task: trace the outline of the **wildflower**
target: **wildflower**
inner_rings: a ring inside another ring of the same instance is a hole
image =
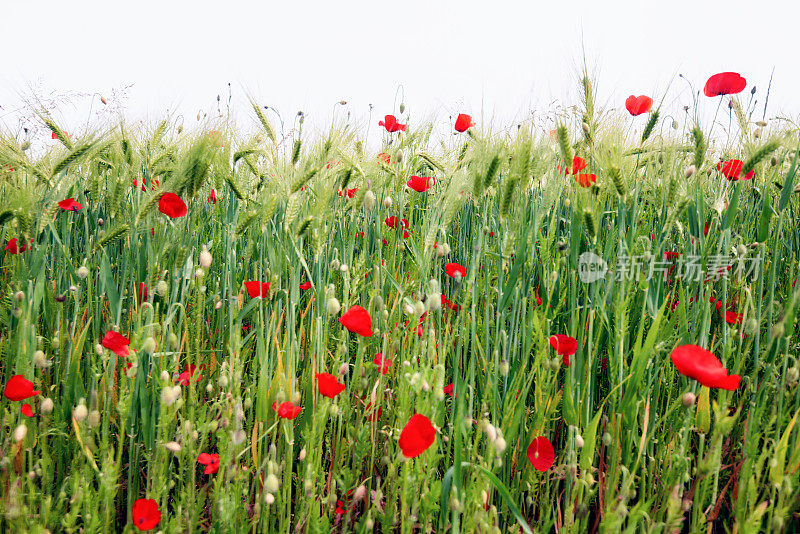
[[[454,388],[453,383],[451,383],[443,387],[443,393],[451,397],[454,397]]]
[[[652,107],[653,101],[650,97],[643,95],[638,96],[631,95],[626,99],[625,104],[627,111],[633,116],[637,116],[644,113],[650,112]]]
[[[471,116],[466,114],[459,114],[454,124],[454,128],[457,132],[462,133],[469,129],[470,127],[474,126]]]
[[[58,206],[62,209],[68,211],[78,211],[82,209],[82,205],[73,198],[68,198],[59,202],[58,201]]]
[[[280,406],[276,404],[278,403],[273,403],[272,408],[277,413],[280,418],[284,418],[292,420],[296,418],[300,413],[302,409],[300,406],[295,406],[291,401],[281,402]]]
[[[10,254],[14,255],[25,250],[25,245],[23,244],[21,249],[18,248],[18,238],[11,238],[8,242],[4,250],[9,252]]]
[[[196,377],[194,377],[195,372],[199,369],[194,363],[190,365],[186,365],[183,372],[179,374],[178,379],[177,378],[178,383],[184,386],[189,386],[190,381],[194,378],[195,383],[196,382],[202,379],[202,374],[198,373]],[[206,370],[206,365],[200,365],[199,370],[202,371]]]
[[[429,177],[411,176],[406,185],[411,189],[417,192],[424,192],[428,190],[435,181],[433,177]]]
[[[358,188],[354,188],[352,189],[341,190],[337,192],[338,197],[339,196],[343,196],[347,198],[354,198],[356,194]]]
[[[722,72],[711,76],[707,81],[704,87],[704,94],[709,97],[731,94],[735,94],[743,91],[746,86],[746,79],[739,74],[734,72]]]
[[[312,286],[312,282],[311,284],[310,280],[299,285],[299,288],[302,290],[307,290],[311,288]]]
[[[219,468],[219,458],[218,454],[214,453],[210,454],[205,453],[201,453],[198,457],[197,462],[202,465],[206,466],[203,474],[213,474],[218,472]]]
[[[445,266],[445,270],[446,274],[452,278],[460,278],[466,276],[467,272],[465,267],[457,263],[447,263]]]
[[[354,305],[339,318],[339,322],[349,331],[360,335],[364,337],[371,337],[373,333],[372,328],[371,318],[367,310],[360,306]]]
[[[270,283],[268,282],[263,283],[258,281],[249,281],[244,283],[248,293],[251,298],[265,298],[269,295]]]
[[[124,357],[129,355],[129,340],[117,332],[111,331],[107,331],[102,341],[102,346],[114,352],[117,356]]]
[[[377,353],[373,361],[374,364],[378,366],[379,372],[384,375],[387,374],[389,368],[393,363],[381,353]]]
[[[419,414],[414,414],[401,432],[398,444],[403,454],[407,458],[414,458],[419,456],[432,445],[435,439],[436,432],[430,421],[426,416]]]
[[[167,192],[162,195],[158,203],[159,211],[171,218],[176,218],[186,216],[188,212],[187,206],[181,198],[176,193]]]
[[[587,188],[594,184],[597,178],[595,174],[579,174],[576,180],[581,187]]]
[[[141,531],[145,531],[153,529],[157,526],[161,519],[161,514],[158,508],[157,502],[153,499],[140,499],[135,500],[132,509],[132,516],[135,526]]]
[[[535,469],[542,472],[546,471],[553,465],[555,457],[555,452],[552,444],[545,436],[541,436],[534,439],[527,448],[527,455],[529,460]]]
[[[37,395],[41,393],[41,391],[33,389],[33,382],[26,379],[21,375],[14,375],[6,383],[3,393],[6,398],[12,401],[20,401]]]
[[[697,345],[682,345],[675,348],[671,354],[671,359],[676,369],[683,375],[696,380],[701,384],[710,388],[719,388],[732,391],[737,389],[740,384],[740,375],[729,375],[727,370],[713,353]]]
[[[21,409],[21,413],[27,417],[29,417],[29,418],[34,416],[33,410],[30,404],[26,403],[22,405]]]
[[[575,338],[565,335],[558,334],[548,338],[549,343],[557,353],[563,357],[563,362],[565,366],[569,367],[569,357],[575,353],[577,349],[577,341]]]
[[[385,225],[390,228],[395,229],[397,228],[398,220],[396,216],[391,216],[384,220]],[[409,224],[408,219],[401,219],[401,224],[403,228],[408,228]]]
[[[331,399],[335,397],[345,390],[346,386],[338,381],[331,373],[316,373],[315,375],[318,383],[318,387],[320,394]]]
[[[716,167],[729,181],[735,181],[739,180],[741,171],[744,164],[743,160],[733,159],[723,162],[719,162]],[[751,170],[742,178],[745,180],[751,180],[754,176],[755,170]]]
[[[559,164],[559,170],[563,170],[565,175],[571,174],[573,175],[577,174],[588,166],[585,160],[580,157],[576,156],[573,159],[571,171],[562,164]]]
[[[737,324],[742,322],[743,315],[732,311],[727,311],[720,316],[725,319],[728,324]]]
[[[377,157],[378,161],[387,165],[391,164],[391,157],[388,153],[382,152],[380,153],[379,153]]]
[[[216,194],[215,189],[212,188],[210,193],[207,199],[207,202],[211,204],[216,204],[218,199]]]
[[[393,133],[399,131],[406,131],[406,125],[399,123],[394,115],[386,115],[383,121],[379,121],[379,126],[384,126],[388,133]]]

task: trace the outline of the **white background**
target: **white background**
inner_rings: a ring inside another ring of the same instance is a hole
[[[404,100],[411,124],[431,118],[450,129],[450,117],[460,112],[471,113],[480,128],[495,130],[556,111],[560,104],[578,104],[578,82],[584,61],[595,78],[598,106],[621,109],[628,94],[646,94],[663,103],[662,114],[681,118],[683,105],[692,105],[692,91],[680,72],[700,91],[708,76],[721,71],[737,71],[748,79],[748,90],[756,84],[760,119],[771,71],[775,69],[767,116],[794,116],[800,106],[800,64],[796,37],[800,11],[796,1],[611,1],[483,2],[457,1],[339,1],[223,2],[148,0],[133,2],[0,0],[0,128],[17,136],[25,116],[22,103],[36,94],[67,130],[77,132],[123,112],[127,123],[156,123],[168,113],[192,126],[199,110],[216,116],[216,96],[221,94],[223,115],[230,81],[234,116],[241,126],[255,126],[246,106],[246,94],[278,109],[289,124],[298,109],[307,113],[306,128],[316,132],[328,128],[333,110],[341,121],[348,117],[375,140],[379,134],[376,122]],[[700,98],[702,109],[716,109],[717,99]],[[110,103],[103,107],[97,95],[104,95]],[[339,99],[348,101],[347,106],[333,106]]]

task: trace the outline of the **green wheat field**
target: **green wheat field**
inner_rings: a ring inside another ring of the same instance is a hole
[[[612,111],[596,106],[588,77],[581,81],[582,98],[538,128],[527,122],[499,130],[465,114],[442,124],[418,121],[404,105],[369,126],[381,130],[381,146],[370,147],[359,129],[336,123],[326,133],[304,133],[301,115],[285,138],[274,126],[275,116],[254,98],[247,129],[225,118],[185,130],[173,120],[133,127],[122,122],[79,136],[42,109],[38,116],[47,129],[46,149],[33,149],[20,132],[0,131],[0,516],[2,532],[216,532],[220,533],[373,532],[796,532],[800,527],[800,365],[795,333],[800,307],[800,201],[796,192],[800,128],[789,121],[763,115],[737,73],[713,75],[680,118],[660,113],[659,95],[632,97]]]

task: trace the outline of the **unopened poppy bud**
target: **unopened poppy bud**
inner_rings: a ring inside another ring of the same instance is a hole
[[[168,285],[166,281],[162,280],[157,283],[156,288],[156,292],[159,296],[164,297],[165,297],[168,291]]]
[[[180,452],[181,450],[181,445],[178,443],[174,441],[170,441],[163,444],[165,448],[171,452],[176,453]]]
[[[97,222],[98,226],[103,226],[104,224],[104,220],[101,218],[99,218]]]
[[[682,399],[682,403],[684,407],[688,408],[694,405],[694,404],[696,400],[696,396],[694,393],[688,392],[683,395]]]
[[[141,351],[146,354],[150,355],[154,353],[156,348],[156,341],[151,337],[147,337],[144,341],[141,348]]]
[[[206,386],[206,390],[209,394],[213,393],[214,389],[214,388],[210,381]]]
[[[375,206],[376,201],[376,197],[374,193],[370,190],[365,193],[364,197],[363,202],[365,209],[370,210]]]
[[[14,294],[14,299],[17,303],[18,302],[22,301],[25,297],[25,296],[24,292],[20,291],[19,291]]]
[[[200,266],[207,270],[211,266],[212,260],[212,256],[208,251],[205,246],[204,246],[200,254],[199,259]]]
[[[497,438],[497,432],[493,425],[488,421],[484,421],[483,429],[486,434],[489,441],[494,442]]]
[[[501,360],[499,365],[499,369],[500,375],[504,377],[508,375],[509,369],[509,363],[507,360],[503,359],[504,360]]]
[[[82,266],[78,268],[76,272],[78,277],[83,280],[87,278],[89,274],[89,270],[86,266]]]
[[[275,499],[274,495],[271,493],[266,493],[264,497],[264,500],[267,505],[271,505],[274,503]]]
[[[228,379],[226,375],[221,375],[218,381],[220,387],[225,389],[228,385]]]
[[[575,444],[577,448],[582,448],[584,445],[584,440],[582,436],[580,435],[576,435],[575,440]]]
[[[27,141],[27,140],[23,142],[20,147],[23,151],[25,151],[29,149],[31,145],[29,141]]]
[[[298,461],[304,461],[304,460],[306,456],[306,449],[304,448],[302,448],[298,455]]]
[[[340,262],[337,259],[333,259],[335,260],[332,260],[330,265],[333,270],[338,270],[340,266]]]
[[[54,408],[54,404],[51,398],[47,397],[41,401],[40,406],[40,411],[43,415],[47,415],[51,414]]]
[[[160,380],[163,382],[168,382],[170,378],[169,372],[165,370],[161,372],[160,376]]]
[[[168,343],[171,348],[177,348],[178,343],[178,339],[176,334],[175,334],[171,332],[168,336]]]
[[[327,300],[326,305],[326,309],[329,314],[333,315],[339,313],[341,306],[339,302],[335,297],[332,297]]]
[[[349,366],[347,362],[341,364],[339,368],[338,373],[340,377],[346,376],[349,370]]]
[[[401,102],[399,106],[399,111],[401,114],[404,113],[405,109],[405,107],[404,103]]]
[[[16,442],[22,442],[25,438],[27,433],[27,429],[26,425],[22,424],[17,426],[14,432],[13,437]]]
[[[393,202],[391,196],[386,196],[383,202],[384,208],[388,209],[389,208],[392,206]]]
[[[349,268],[347,264],[341,264],[341,266],[339,268],[340,272],[345,273],[347,273],[349,269]]]
[[[608,447],[612,444],[613,440],[613,439],[610,433],[606,432],[603,436],[602,439],[605,446]]]
[[[420,301],[417,301],[414,305],[414,314],[417,315],[421,316],[426,311],[426,307],[424,303]]]
[[[264,488],[267,492],[272,493],[277,493],[280,487],[280,482],[276,475],[272,473],[267,475],[264,484]]]
[[[582,124],[582,128],[585,133],[590,133],[590,127],[588,123],[584,122]]]
[[[745,256],[747,253],[747,249],[744,244],[739,244],[736,248],[736,253],[740,258]]]
[[[571,200],[569,198],[565,198],[563,203],[566,208],[569,208],[571,204]]]
[[[100,422],[101,416],[99,412],[100,411],[94,410],[89,413],[88,418],[88,422],[89,426],[93,428],[98,426]]]
[[[73,410],[73,416],[77,422],[82,422],[88,415],[88,410],[85,404],[80,404]]]
[[[763,121],[759,120],[761,121],[757,121],[756,124],[758,127],[763,128],[767,126],[767,122]]]
[[[692,176],[696,171],[696,167],[695,165],[691,165],[686,169],[685,174],[685,176],[688,178]]]

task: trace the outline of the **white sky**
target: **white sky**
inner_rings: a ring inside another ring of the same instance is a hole
[[[800,3],[793,0],[727,1],[683,0],[657,2],[644,0],[515,2],[507,1],[286,1],[277,2],[141,0],[137,2],[94,1],[0,0],[0,127],[13,132],[18,127],[16,108],[35,85],[43,95],[51,91],[111,95],[113,90],[132,84],[125,99],[111,103],[125,106],[126,120],[160,121],[167,111],[184,115],[187,126],[196,123],[197,110],[215,111],[217,93],[225,99],[230,81],[237,115],[242,123],[253,121],[245,106],[247,93],[280,110],[288,124],[300,108],[307,113],[306,128],[327,128],[335,102],[345,99],[349,105],[336,108],[337,117],[344,117],[348,111],[366,127],[370,103],[375,106],[369,125],[375,137],[379,118],[394,110],[396,90],[401,84],[412,121],[435,118],[448,127],[448,116],[470,112],[481,127],[494,117],[495,125],[509,126],[530,116],[531,109],[543,114],[556,108],[551,102],[578,103],[578,81],[584,48],[596,83],[599,105],[622,108],[628,94],[648,94],[658,101],[665,96],[663,115],[680,113],[684,104],[691,104],[691,92],[677,74],[682,72],[699,91],[711,73],[736,70],[758,88],[759,119],[771,71],[775,67],[768,117],[783,113],[795,118],[799,108],[800,68],[796,36]],[[66,130],[81,131],[89,117],[89,95],[60,106],[56,115]],[[717,100],[703,98],[703,106],[714,109]]]

